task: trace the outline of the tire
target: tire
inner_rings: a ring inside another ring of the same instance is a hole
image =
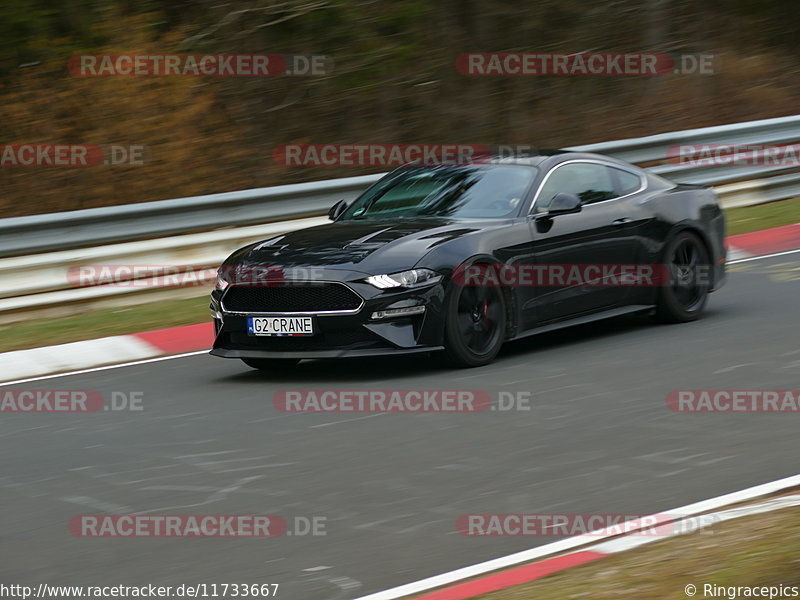
[[[710,283],[707,279],[707,274],[711,272],[709,253],[701,239],[694,233],[687,231],[681,231],[669,241],[665,250],[663,262],[669,272],[670,280],[660,288],[655,315],[657,321],[671,323],[694,321],[702,316],[708,297]]]
[[[494,360],[504,341],[506,329],[506,304],[503,292],[500,287],[463,286],[453,283],[446,305],[444,355],[449,364],[460,367],[472,367],[486,365]]]
[[[263,371],[275,372],[293,369],[300,361],[300,359],[290,359],[288,358],[280,359],[240,358],[249,367]]]

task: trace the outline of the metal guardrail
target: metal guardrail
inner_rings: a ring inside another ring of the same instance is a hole
[[[30,312],[40,311],[52,315],[68,314],[97,307],[137,304],[162,298],[194,297],[210,293],[217,267],[231,251],[250,243],[291,230],[323,224],[328,217],[312,217],[253,226],[230,228],[221,230],[39,254],[20,257],[0,258],[0,323],[22,320]],[[166,266],[175,277],[155,276],[129,277],[117,284],[104,283],[96,269],[106,267],[113,269],[116,264],[127,267],[138,265],[147,267],[148,272]],[[87,268],[94,274],[89,281],[84,281],[81,272]]]
[[[571,150],[593,152],[610,155],[621,160],[638,164],[664,160],[670,147],[681,144],[775,144],[800,141],[800,115],[790,116],[678,131],[636,138],[571,147]]]
[[[380,178],[381,174],[271,187],[177,199],[11,218],[0,219],[0,257],[14,256],[58,250],[63,250],[217,229],[224,227],[251,225],[321,215],[339,199],[351,200]]]
[[[800,196],[800,173],[792,173],[766,179],[750,180],[717,188],[718,193],[721,193],[723,208],[733,208],[756,205]]]
[[[280,186],[177,199],[13,218],[0,219],[0,257],[16,256],[218,229],[222,227],[250,225],[321,215],[339,199],[351,200],[381,177],[379,174]],[[800,115],[666,133],[644,137],[577,146],[568,149],[606,154],[641,166],[667,162],[670,148],[680,144],[781,144],[800,141]],[[678,164],[659,164],[650,167],[653,172],[679,182],[717,185],[752,179],[786,175],[787,168],[759,166],[690,166]],[[792,186],[782,185],[771,188],[790,193]]]

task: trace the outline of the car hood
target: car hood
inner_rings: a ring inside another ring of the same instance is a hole
[[[392,272],[410,268],[435,247],[452,240],[481,231],[508,225],[508,220],[454,220],[443,218],[426,218],[415,220],[406,219],[391,221],[343,221],[289,232],[246,247],[232,257],[237,262],[244,264],[275,265],[288,268],[295,267],[327,267],[373,274]]]

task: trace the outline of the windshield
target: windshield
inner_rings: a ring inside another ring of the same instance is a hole
[[[368,190],[345,210],[341,220],[353,220],[440,216],[462,218],[508,218],[516,215],[521,202],[537,171],[534,167],[517,165],[492,165],[488,166],[461,166],[407,167],[386,178]]]

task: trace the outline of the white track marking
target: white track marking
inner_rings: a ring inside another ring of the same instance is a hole
[[[766,255],[743,258],[738,259],[726,262],[729,264],[734,264],[764,259],[782,256],[795,253],[800,252],[800,249],[795,249]]]
[[[587,548],[587,550],[607,554],[622,552],[645,545],[652,542],[687,534],[694,533],[706,527],[712,527],[721,522],[746,516],[755,515],[800,505],[800,495],[791,495],[791,496],[775,498],[754,504],[706,514],[699,518],[705,517],[711,520],[703,521],[696,518],[680,519],[671,524],[673,531],[650,536],[644,536],[628,535]],[[681,527],[688,523],[689,527]],[[656,530],[661,526],[655,525]]]
[[[442,586],[525,562],[529,562],[584,546],[590,545],[600,539],[613,537],[602,531],[598,531],[570,538],[473,565],[358,598],[354,600],[395,600],[414,594],[418,594]],[[777,492],[800,485],[800,474],[709,499],[658,514],[678,514],[687,516],[696,515]]]
[[[114,364],[157,357],[161,354],[159,349],[134,335],[120,335],[55,345],[28,350],[11,351],[1,355],[3,371],[9,374],[14,373],[18,379],[29,378],[62,372],[69,372],[95,365]],[[5,378],[3,374],[0,379]]]
[[[686,535],[697,532],[707,527],[713,527],[718,523],[752,515],[757,515],[785,508],[800,506],[800,495],[795,495],[772,499],[745,506],[741,506],[686,519],[679,519],[671,524],[673,531],[652,536],[645,536],[628,535],[592,546],[586,549],[603,554],[614,554],[627,551],[654,542],[681,535]],[[658,524],[654,528],[659,529]]]
[[[4,382],[0,383],[0,387],[63,377],[103,371],[108,370],[125,367],[152,363],[174,359],[208,354],[209,350],[202,350],[186,353],[159,357],[118,364],[107,365],[103,366],[68,372],[46,375],[24,379]]]

